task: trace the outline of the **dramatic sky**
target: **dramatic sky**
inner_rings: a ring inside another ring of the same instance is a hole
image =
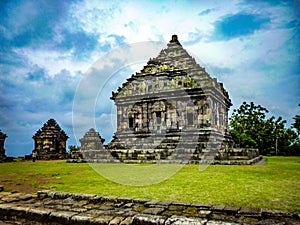
[[[159,41],[168,42],[173,34],[177,34],[184,48],[201,60],[200,64],[208,68],[212,75],[222,82],[229,93],[233,104],[232,108],[238,108],[243,101],[252,101],[269,109],[270,115],[281,116],[290,124],[294,116],[299,113],[300,94],[299,81],[300,72],[299,61],[300,51],[299,47],[300,9],[299,1],[270,0],[262,1],[249,0],[207,1],[92,1],[40,0],[8,1],[2,0],[0,7],[0,129],[8,135],[5,145],[7,156],[20,156],[31,153],[33,146],[32,136],[50,118],[54,118],[70,137],[66,145],[77,144],[73,129],[73,101],[78,86],[94,62],[120,46],[146,41]],[[96,108],[97,131],[109,142],[114,131],[111,121],[112,106]],[[98,101],[111,101],[107,99],[118,85],[106,85],[106,89],[99,94]],[[130,76],[131,70],[123,70],[122,79]],[[137,69],[143,69],[140,64]],[[150,54],[148,58],[156,56]]]

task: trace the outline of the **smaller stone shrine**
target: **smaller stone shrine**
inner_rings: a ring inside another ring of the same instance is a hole
[[[80,149],[80,154],[77,154],[77,158],[73,157],[71,157],[73,158],[68,160],[68,162],[108,162],[112,163],[114,162],[118,162],[117,160],[113,158],[111,154],[105,148],[103,144],[105,140],[101,136],[94,128],[92,128],[79,140],[81,144]]]
[[[0,130],[0,162],[6,161],[5,160],[6,158],[4,144],[5,140],[7,137],[7,135]]]
[[[37,153],[37,159],[63,159],[67,158],[66,146],[66,142],[69,137],[66,134],[60,127],[57,122],[53,119],[49,119],[43,126],[40,130],[39,129],[33,137],[34,141],[34,149]]]
[[[103,142],[104,144],[105,139],[102,138],[98,132],[96,132],[94,128],[91,128],[84,136],[84,137],[79,140],[81,144],[80,150],[85,150],[104,149]]]

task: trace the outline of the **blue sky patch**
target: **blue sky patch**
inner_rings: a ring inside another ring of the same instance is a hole
[[[98,36],[93,34],[89,34],[85,32],[82,31],[72,32],[66,29],[59,34],[62,36],[62,41],[56,44],[56,48],[62,50],[72,50],[74,51],[73,58],[77,60],[81,60],[86,57],[89,57],[90,53],[97,47],[98,43],[97,38],[98,40]]]
[[[215,23],[215,38],[219,40],[227,40],[243,36],[251,35],[252,34],[256,31],[261,29],[262,28],[270,22],[270,18],[262,18],[261,16],[253,14],[252,14],[241,13],[233,15],[229,15],[223,18]]]

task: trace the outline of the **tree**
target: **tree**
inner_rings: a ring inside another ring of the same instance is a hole
[[[279,140],[281,140],[285,133],[286,132],[284,127],[286,122],[286,120],[282,120],[282,117],[279,117],[276,121],[274,116],[273,116],[265,122],[269,127],[268,133],[269,137],[268,138],[270,142],[265,145],[265,149],[273,150],[274,148],[275,152],[275,155],[278,155],[279,147]]]
[[[294,128],[295,129],[297,133],[297,137],[295,138],[296,140],[292,146],[292,152],[296,155],[300,155],[300,116],[298,115],[297,115],[292,119],[294,119],[294,123],[292,123],[292,128]],[[300,104],[297,105],[300,106]]]
[[[297,115],[293,118],[294,120],[294,124],[293,122],[292,127],[296,129],[298,136],[300,135],[300,116],[298,115]],[[300,104],[299,105],[300,107]]]
[[[298,137],[296,133],[293,129],[289,128],[287,129],[285,129],[283,133],[281,133],[278,139],[278,143],[279,155],[299,155],[299,141]]]
[[[79,151],[79,147],[75,145],[69,145],[69,147],[68,145],[69,151],[72,155],[72,153],[77,152]]]
[[[269,113],[267,109],[259,105],[255,105],[252,101],[250,104],[243,102],[239,109],[233,111],[232,117],[230,119],[229,126],[229,130],[231,134],[236,145],[240,147],[249,147],[258,148],[262,154],[271,154],[280,155],[295,154],[295,146],[293,146],[297,141],[297,135],[291,128],[287,129],[285,128],[286,120],[283,120],[282,117],[278,117],[277,119],[273,116],[269,118],[266,118],[266,114]]]
[[[243,102],[239,109],[235,109],[230,119],[229,128],[235,144],[241,147],[252,147],[257,148],[261,146],[261,142],[260,131],[266,130],[267,128],[264,123],[265,115],[268,111],[267,109],[259,105],[257,107],[252,101],[250,104]]]

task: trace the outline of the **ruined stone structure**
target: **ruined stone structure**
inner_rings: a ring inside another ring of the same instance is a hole
[[[100,136],[99,132],[96,132],[94,128],[92,128],[79,140],[81,144],[80,149],[79,151],[71,154],[71,158],[66,161],[69,162],[100,162],[115,163],[120,162],[113,157],[112,157],[111,153],[105,149],[105,148],[103,144],[105,140]]]
[[[7,137],[7,135],[0,130],[0,162],[6,161],[5,160],[6,158],[4,144],[5,140]]]
[[[85,162],[94,162],[99,161],[104,162],[108,159],[113,157],[105,150],[103,144],[105,140],[105,139],[102,138],[99,133],[94,130],[96,129],[91,128],[84,136],[84,137],[80,139],[81,146],[80,149],[80,154],[81,154],[84,161]]]
[[[228,93],[224,88],[222,83],[217,82],[217,79],[213,78],[190,56],[177,39],[177,35],[173,35],[172,40],[168,43],[167,48],[162,50],[156,58],[150,59],[141,71],[132,75],[117,91],[111,94],[117,108],[117,130],[113,140],[109,145],[113,155],[122,161],[127,162],[131,160],[171,160],[178,162],[203,159],[212,160],[218,155],[219,150],[229,148],[232,144],[231,139],[227,131],[228,127],[228,112],[231,102]]]
[[[101,138],[100,134],[97,132],[96,132],[94,128],[91,128],[84,136],[84,137],[80,139],[81,146],[80,149],[83,150],[92,150],[99,149],[97,150],[104,149],[103,142],[104,144],[105,139]]]
[[[40,159],[63,159],[67,157],[66,146],[66,142],[68,138],[68,137],[65,132],[61,129],[57,122],[53,119],[49,119],[43,126],[40,130],[39,129],[33,137],[34,141],[34,149],[37,153],[37,158]]]

